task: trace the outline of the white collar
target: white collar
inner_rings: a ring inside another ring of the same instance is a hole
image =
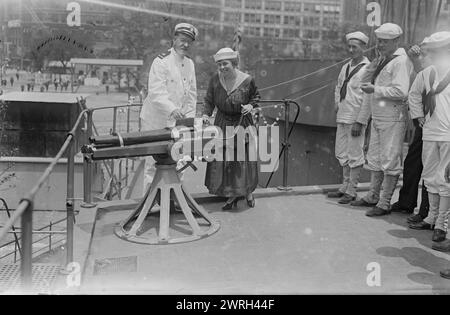
[[[232,89],[229,91],[227,91],[227,90],[224,79],[220,72],[219,73],[219,79],[221,84],[228,94],[229,95],[237,89],[250,75],[247,74],[237,69],[236,70],[236,79]]]
[[[404,48],[398,48],[394,53],[393,55],[396,56],[403,56],[401,55],[407,56],[407,54]]]
[[[362,61],[355,66],[352,67],[355,67],[361,64],[370,64],[370,63],[369,59],[365,56],[364,55]],[[352,66],[352,60],[351,60],[346,64],[350,65],[351,68]]]

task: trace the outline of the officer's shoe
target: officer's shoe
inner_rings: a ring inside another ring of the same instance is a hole
[[[371,217],[376,217],[388,215],[390,214],[390,211],[382,209],[376,206],[370,210],[366,212],[366,216]]]
[[[409,209],[402,207],[399,202],[397,202],[395,203],[391,206],[391,212],[409,213],[413,213],[414,212]]]
[[[411,224],[423,222],[424,218],[421,215],[417,214],[412,216],[411,216],[407,218],[407,223]]]
[[[355,201],[356,197],[350,196],[352,195],[345,194],[344,195],[338,202],[339,204],[343,204],[344,205],[349,204],[353,201]]]
[[[433,242],[442,242],[446,240],[446,234],[448,234],[444,231],[439,229],[435,229],[432,238]]]
[[[375,204],[373,204],[369,203],[363,199],[358,199],[360,200],[356,200],[350,203],[351,206],[360,207],[373,207],[377,205]]]
[[[342,198],[345,194],[339,191],[335,191],[337,192],[329,192],[327,195],[328,198],[334,198],[332,199]]]
[[[450,252],[450,240],[448,239],[445,240],[441,242],[434,242],[432,246],[432,249],[443,252]]]
[[[415,223],[411,223],[409,224],[409,228],[416,230],[432,230],[434,229],[434,225],[429,224],[424,221],[420,221],[422,222]]]
[[[444,270],[440,272],[441,277],[445,278],[446,279],[450,279],[450,269],[446,269],[448,270]]]

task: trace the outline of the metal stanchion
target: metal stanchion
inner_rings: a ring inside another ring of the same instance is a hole
[[[27,200],[28,204],[21,218],[21,223],[22,239],[21,237],[22,245],[21,270],[21,283],[22,289],[26,291],[31,290],[32,286],[32,232],[33,210],[33,206],[31,201]]]
[[[84,157],[83,170],[83,176],[84,198],[84,202],[80,206],[84,208],[93,208],[97,204],[93,203],[92,192],[92,182],[93,176],[92,172],[93,168],[92,167],[92,163],[85,158]],[[85,134],[86,138],[85,140],[85,144],[89,144],[89,139],[92,135],[93,122],[92,111],[86,113],[87,119],[87,129]]]
[[[113,189],[115,173],[115,161],[113,160],[110,161],[111,177],[111,181],[109,189],[109,200],[112,200],[113,198]],[[113,112],[113,127],[112,132],[113,134],[117,132],[117,107],[114,107]],[[117,192],[118,193],[119,193],[118,189]]]
[[[283,186],[279,186],[277,190],[285,191],[289,191],[293,189],[288,187],[288,175],[289,157],[289,153],[290,145],[289,141],[290,113],[290,102],[291,101],[287,100],[285,102],[284,100],[285,112],[285,120],[284,137],[282,145],[284,154],[283,173]]]
[[[73,245],[74,239],[73,235],[74,231],[74,152],[75,150],[74,145],[74,141],[71,141],[68,152],[67,181],[67,190],[66,205],[67,217],[66,238],[67,236],[66,245],[66,263],[67,265],[73,262]]]

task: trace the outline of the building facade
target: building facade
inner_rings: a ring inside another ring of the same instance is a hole
[[[222,8],[221,21],[231,23],[238,23],[244,28],[244,34],[250,37],[260,37],[297,40],[304,38],[315,40],[320,40],[326,37],[328,32],[333,32],[342,21],[342,7],[344,1],[340,0],[242,0],[221,0]]]

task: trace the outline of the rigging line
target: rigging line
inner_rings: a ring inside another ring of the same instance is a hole
[[[300,80],[307,78],[310,76],[317,74],[324,71],[328,70],[351,60],[351,58],[346,58],[346,59],[326,67],[319,69],[315,71],[299,77],[286,81],[280,83],[275,85],[263,88],[259,90],[260,92],[268,90],[294,82]],[[376,46],[374,46],[364,51],[364,53],[366,53],[376,48]]]
[[[233,24],[219,21],[209,20],[188,16],[159,11],[155,10],[145,9],[139,7],[113,3],[107,1],[99,0],[79,0],[79,1],[87,3],[99,5],[112,7],[112,8],[128,10],[155,15],[178,19],[194,21],[200,23],[215,25],[220,26],[233,27],[234,29],[235,25]]]
[[[220,5],[211,4],[203,3],[197,3],[189,1],[171,0],[148,0],[146,1],[152,2],[163,3],[172,4],[190,6],[197,7],[212,8],[221,9],[224,8]]]
[[[332,80],[323,81],[318,84],[312,86],[306,87],[300,90],[293,92],[283,98],[287,99],[299,93],[302,93],[309,90],[310,91],[325,83],[328,84],[329,84],[333,83],[337,81],[336,79],[330,79]]]
[[[297,98],[293,101],[298,101],[310,95],[318,92],[324,89],[332,84],[333,83],[328,83],[330,84],[327,84],[317,89],[303,95],[298,98]]]

